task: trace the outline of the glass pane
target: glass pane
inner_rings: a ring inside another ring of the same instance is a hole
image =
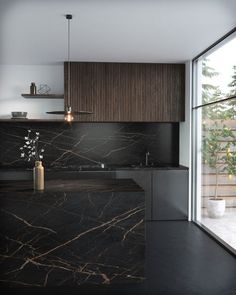
[[[222,46],[211,53],[206,54],[194,62],[194,106],[200,106],[192,110],[195,123],[193,132],[195,144],[193,149],[194,171],[196,182],[194,183],[195,199],[195,210],[194,219],[227,245],[232,251],[236,253],[236,98],[220,102],[221,99],[232,97],[236,95],[236,36],[234,33]]]
[[[201,107],[201,120],[198,127],[201,128],[200,146],[199,153],[201,167],[198,168],[201,170],[201,179],[199,180],[200,202],[198,218],[200,222],[233,248],[236,249],[236,99],[208,106]]]
[[[212,53],[197,61],[198,75],[197,74],[198,82],[198,96],[194,106],[203,104],[219,100],[236,94],[235,92],[236,82],[236,37]]]

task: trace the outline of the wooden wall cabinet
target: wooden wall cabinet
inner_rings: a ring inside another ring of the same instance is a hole
[[[71,81],[70,85],[72,109],[78,111],[94,111],[93,115],[81,115],[74,118],[79,121],[98,122],[175,122],[184,121],[185,95],[185,64],[155,64],[133,63],[115,63],[81,62],[71,62],[70,67],[70,77]],[[65,103],[67,103],[68,83],[68,68],[67,61],[64,65],[65,89]]]

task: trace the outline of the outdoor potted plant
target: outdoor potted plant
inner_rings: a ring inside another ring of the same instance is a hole
[[[224,215],[225,209],[225,199],[218,196],[219,180],[219,174],[224,172],[228,173],[229,178],[236,174],[236,139],[231,129],[225,125],[220,124],[216,121],[212,124],[208,124],[209,127],[203,126],[204,133],[203,142],[203,156],[204,164],[211,168],[215,170],[215,179],[214,196],[209,198],[207,205],[207,212],[209,217],[214,218],[219,218]]]

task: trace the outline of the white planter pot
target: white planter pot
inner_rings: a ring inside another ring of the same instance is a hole
[[[225,211],[225,200],[223,199],[209,199],[208,201],[207,208],[208,216],[211,218],[219,218],[223,216]]]

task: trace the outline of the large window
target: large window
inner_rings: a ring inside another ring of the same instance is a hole
[[[220,240],[229,248],[235,252],[236,248],[236,35],[234,34],[217,46],[194,61],[194,100],[193,104],[194,132],[194,162],[195,206],[194,219],[197,222]]]

